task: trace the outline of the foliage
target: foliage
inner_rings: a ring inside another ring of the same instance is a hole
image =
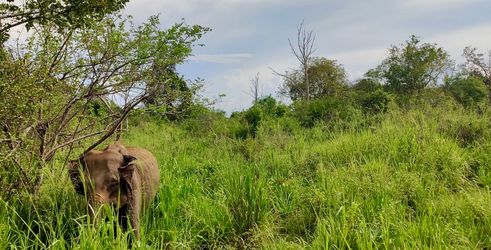
[[[375,69],[368,72],[368,76],[376,77],[383,80],[387,89],[398,94],[406,94],[423,89],[429,86],[435,86],[443,73],[452,66],[453,62],[451,61],[447,52],[435,44],[423,43],[414,35],[408,40],[399,46],[393,46],[389,49],[387,58]]]
[[[330,60],[325,58],[312,58],[309,63],[309,66],[307,71],[309,76],[309,94],[312,99],[330,96],[340,96],[347,87],[347,77],[344,68],[334,60]],[[286,72],[283,83],[280,90],[281,94],[289,97],[293,100],[298,100],[305,99],[305,90],[303,76],[300,70],[294,70],[290,72]]]
[[[464,67],[466,73],[473,76],[481,79],[489,91],[488,92],[489,103],[491,103],[491,51],[488,51],[488,56],[487,60],[484,58],[484,54],[478,53],[476,48],[466,47],[464,50],[463,55],[466,60]]]
[[[312,97],[333,96],[340,95],[346,87],[347,83],[347,78],[346,73],[342,65],[338,64],[335,60],[330,60],[323,58],[314,58],[309,69],[309,73],[311,85]]]
[[[277,118],[282,117],[287,114],[288,108],[286,105],[279,103],[271,96],[267,96],[258,100],[253,106],[243,113],[243,118],[249,126],[249,135],[255,136],[257,130],[261,122],[268,119],[273,119]],[[239,114],[235,114],[236,117]]]
[[[313,127],[316,123],[323,122],[329,124],[334,124],[336,121],[341,120],[350,123],[355,117],[359,115],[359,111],[351,101],[341,97],[325,97],[309,101],[311,102],[299,101],[294,103],[293,108],[293,113],[303,126],[308,127]]]
[[[190,107],[190,115],[185,119],[181,121],[182,127],[187,131],[197,136],[214,135],[222,134],[223,135],[228,135],[229,132],[227,127],[226,118],[224,112],[211,109],[199,104],[195,104]]]
[[[365,114],[375,114],[380,113],[387,112],[390,104],[393,101],[394,97],[390,94],[384,91],[383,87],[377,79],[371,78],[364,78],[357,81],[350,89],[349,93],[350,98],[354,99],[361,108]]]
[[[352,87],[353,90],[357,91],[368,92],[372,92],[381,89],[383,89],[383,85],[376,79],[374,78],[370,78],[366,77],[357,81]]]
[[[33,0],[21,1],[11,0],[0,4],[0,18],[2,21],[0,24],[0,44],[6,41],[8,37],[8,31],[14,27],[25,24],[28,30],[37,24],[42,26],[52,24],[56,25],[59,29],[69,28],[77,28],[89,25],[93,21],[98,21],[107,15],[121,10],[129,0],[111,0],[105,1],[83,0],[64,0],[60,1],[52,0]]]
[[[380,89],[379,89],[372,92],[364,92],[360,93],[359,101],[360,105],[361,106],[363,111],[367,113],[372,113],[374,114],[388,111],[389,105],[393,98],[390,94]]]
[[[456,109],[459,105],[452,96],[450,96],[446,90],[442,87],[437,87],[435,88],[428,88],[423,91],[416,92],[411,95],[399,95],[394,98],[395,103],[398,104],[398,107],[404,110],[408,110],[418,108],[428,110],[430,110],[436,107],[446,107],[450,109]]]
[[[489,110],[481,114],[456,106],[438,105],[429,109],[422,107],[406,110],[391,109],[380,116],[380,122],[356,131],[346,130],[340,127],[325,128],[324,124],[318,124],[310,128],[298,128],[292,133],[287,133],[274,122],[289,117],[285,116],[261,122],[256,137],[243,139],[189,132],[184,123],[164,123],[157,120],[142,121],[133,125],[124,137],[124,142],[129,145],[137,145],[149,149],[158,159],[162,180],[156,200],[151,204],[142,219],[142,239],[133,243],[132,249],[155,249],[176,248],[207,249],[230,248],[301,249],[350,248],[355,249],[378,248],[489,248],[491,244],[490,196],[491,164]],[[106,249],[111,248],[128,249],[128,235],[113,225],[115,218],[109,210],[108,218],[94,225],[87,222],[84,199],[77,195],[71,185],[62,159],[56,159],[52,169],[45,169],[45,180],[37,197],[18,197],[8,202],[0,199],[0,245],[4,248]],[[459,127],[471,126],[483,130],[474,140],[464,145],[457,136]],[[236,120],[216,117],[222,125]],[[226,127],[213,127],[215,133],[220,135]]]
[[[22,173],[24,186],[36,189],[42,180],[39,169],[52,159],[57,151],[62,148],[81,144],[87,146],[86,151],[92,148],[114,134],[119,129],[122,122],[133,109],[150,95],[152,89],[161,83],[154,78],[153,70],[156,66],[181,63],[189,55],[194,44],[208,29],[198,26],[189,26],[181,23],[162,31],[157,17],[151,17],[148,22],[135,27],[130,20],[120,17],[108,17],[102,21],[88,23],[83,29],[58,31],[55,27],[46,25],[38,32],[29,37],[27,44],[19,44],[19,50],[9,49],[0,66],[0,70],[5,73],[0,75],[0,100],[7,100],[0,108],[0,126],[3,130],[0,134],[0,154],[2,158],[2,168],[14,169]],[[35,172],[34,182],[28,180],[31,172]],[[94,114],[94,109],[99,105],[98,111],[105,111]],[[90,139],[92,144],[86,145]]]
[[[159,70],[159,74],[156,78],[158,79],[158,83],[153,85],[149,96],[143,101],[146,110],[153,114],[162,116],[171,121],[175,121],[184,119],[190,115],[192,105],[198,91],[202,88],[202,84],[189,82],[185,80],[183,76],[178,74],[173,67],[170,67]]]
[[[489,94],[489,91],[486,87],[481,79],[474,76],[457,75],[457,76],[446,78],[445,84],[445,88],[450,92],[457,102],[461,104],[465,107],[474,107],[478,104],[483,102]]]

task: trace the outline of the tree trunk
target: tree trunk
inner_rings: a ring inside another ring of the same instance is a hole
[[[306,90],[306,99],[308,103],[310,100],[310,86],[308,76],[308,66],[306,61],[304,64],[304,79]]]

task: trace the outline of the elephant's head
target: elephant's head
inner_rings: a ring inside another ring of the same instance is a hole
[[[108,147],[103,151],[92,150],[77,160],[69,162],[69,174],[76,190],[78,194],[86,195],[90,206],[94,209],[103,204],[110,204],[118,208],[129,203],[132,195],[132,177],[136,168],[135,163],[135,157],[129,155],[127,149],[122,145],[117,143]]]

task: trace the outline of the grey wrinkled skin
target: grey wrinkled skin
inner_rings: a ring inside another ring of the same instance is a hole
[[[127,222],[128,218],[136,238],[139,239],[140,235],[139,228],[139,217],[144,208],[148,206],[157,193],[159,182],[159,173],[157,161],[153,155],[148,151],[142,148],[132,147],[126,147],[119,142],[117,142],[102,150],[104,151],[92,150],[77,160],[69,162],[69,174],[75,188],[76,192],[87,197],[89,215],[94,219],[95,213],[102,204],[109,204],[118,210],[119,222],[124,230],[128,229]]]

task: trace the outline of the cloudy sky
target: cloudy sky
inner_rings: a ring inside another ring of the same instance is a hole
[[[195,48],[193,55],[185,64],[178,67],[179,72],[191,79],[198,77],[205,79],[205,97],[216,97],[221,94],[227,95],[215,106],[219,109],[229,112],[243,109],[249,107],[252,99],[248,93],[251,79],[258,73],[263,95],[276,95],[281,79],[273,74],[272,69],[281,72],[299,66],[289,49],[288,39],[295,39],[297,26],[303,21],[308,29],[316,32],[315,56],[324,57],[336,60],[344,66],[349,75],[349,80],[356,80],[386,57],[387,47],[405,42],[412,34],[419,36],[425,42],[436,43],[446,49],[457,63],[462,62],[462,50],[470,45],[484,52],[491,48],[491,1],[487,0],[158,0],[131,0],[124,12],[132,15],[138,21],[143,21],[150,15],[159,13],[163,24],[169,26],[184,19],[187,24],[199,24],[213,29],[200,41],[206,46]]]

